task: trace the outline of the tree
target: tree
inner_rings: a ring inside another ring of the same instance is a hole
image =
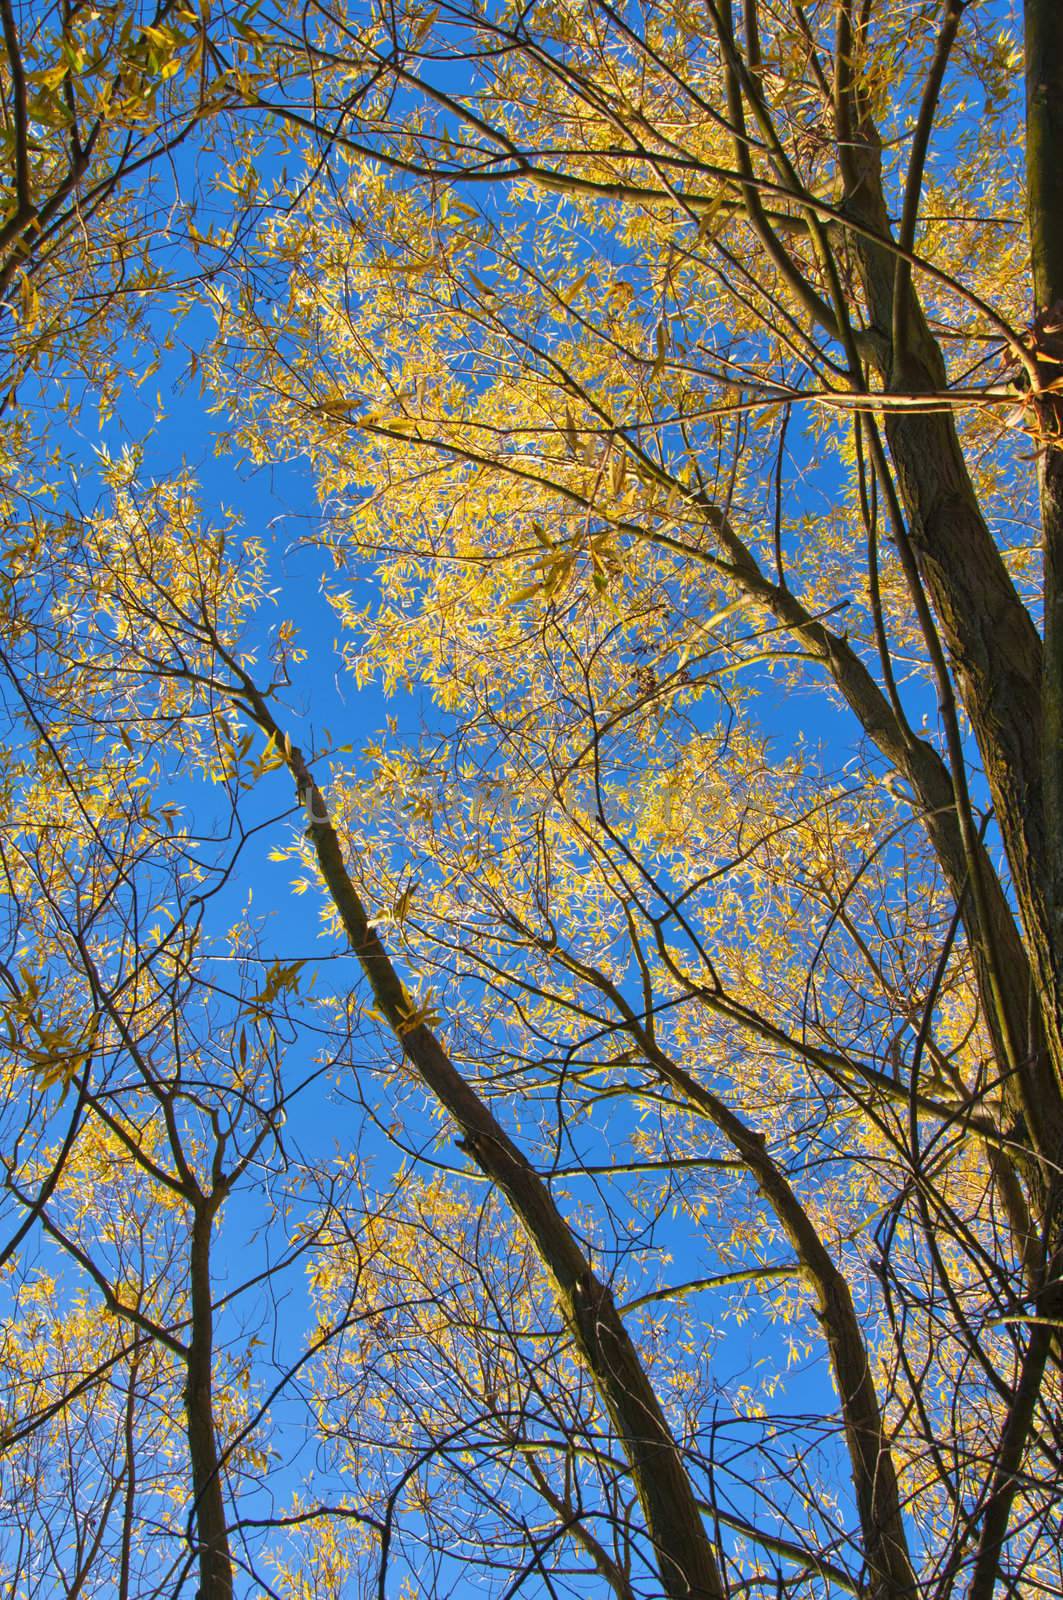
[[[167,496],[126,474],[107,513],[123,565],[89,538],[75,676],[96,685],[95,723],[155,727],[230,786],[237,815],[286,766],[302,812],[285,854],[323,888],[338,989],[315,1012],[360,1106],[419,1164],[444,1162],[444,1128],[460,1135],[456,1198],[358,1193],[321,1211],[319,1293],[354,1316],[353,1282],[370,1288],[357,1351],[327,1320],[313,1403],[371,1541],[351,1561],[384,1586],[396,1518],[426,1550],[422,1581],[444,1589],[447,1545],[486,1499],[509,1592],[592,1578],[619,1593],[853,1592],[874,1597],[1058,1592],[1063,978],[1058,601],[1061,274],[1057,148],[1063,72],[1058,6],[1029,0],[1020,42],[1002,5],[731,5],[417,8],[308,16],[299,72],[346,114],[338,123],[257,80],[244,97],[307,132],[306,163],[249,249],[234,293],[211,291],[218,339],[201,358],[235,446],[262,462],[296,458],[316,474],[329,588],[356,683],[419,688],[433,704],[422,740],[381,735],[360,767],[296,727],[298,599],[264,657],[265,577],[225,610],[260,549],[206,535]],[[467,1244],[472,1182],[503,1196],[534,1253],[501,1261],[497,1206]],[[740,1379],[726,1320],[746,1318],[769,1371]],[[374,999],[355,1023],[339,954],[349,946]],[[427,1387],[417,1377],[425,1314],[448,1362]],[[44,677],[34,702],[77,719],[82,697]],[[370,1024],[392,1037],[373,1079],[358,1040]],[[574,1350],[594,1389],[557,1410]],[[532,1361],[528,1316],[547,1317],[547,1283],[560,1316]],[[120,651],[91,622],[95,594],[107,594]],[[477,1362],[505,1364],[505,1393],[473,1379]],[[439,1213],[458,1273],[440,1282]],[[496,1462],[520,1457],[527,1476],[500,1486]],[[346,1581],[325,1537],[312,1561]],[[801,1407],[786,1363],[807,1364]]]
[[[3,1531],[18,1593],[178,1593],[194,1573],[204,1596],[232,1596],[236,1573],[255,1573],[273,1517],[255,1518],[257,1483],[269,1456],[264,1422],[278,1396],[289,1402],[306,1351],[301,1327],[289,1335],[272,1327],[263,1306],[284,1298],[316,1236],[312,1225],[295,1228],[298,1188],[287,1175],[299,1149],[283,1133],[306,1079],[280,1068],[293,1038],[301,966],[262,955],[249,911],[225,903],[231,880],[255,836],[247,813],[199,811],[196,834],[183,821],[198,738],[180,733],[188,701],[172,683],[151,683],[150,705],[115,699],[123,677],[124,592],[147,575],[148,526],[139,551],[125,542],[127,499],[120,494],[117,515],[83,524],[73,522],[12,550],[8,581],[14,618],[4,658],[26,733],[11,755],[0,855],[6,891],[3,1114],[0,1153],[11,1318],[3,1351],[3,1438],[10,1519]],[[165,577],[172,599],[196,593],[204,550],[194,541],[169,555]],[[228,620],[246,611],[263,574],[250,563],[225,588]],[[196,514],[185,481],[159,489],[158,502],[180,527]],[[237,759],[219,726],[209,769],[224,791]],[[263,1324],[272,1335],[268,1357],[254,1357]],[[232,1501],[247,1515],[248,1529],[233,1524]],[[159,799],[169,781],[184,801]],[[257,1230],[271,1235],[264,1251],[254,1246]]]

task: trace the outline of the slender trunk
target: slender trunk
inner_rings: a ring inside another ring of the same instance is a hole
[[[1040,1109],[1029,1093],[1029,1073],[1011,1073],[1009,1041],[1017,1041],[1023,1062],[1044,1058],[1038,1009],[1032,997],[1030,968],[1020,934],[991,858],[981,841],[975,840],[975,866],[981,877],[981,908],[967,888],[970,864],[957,814],[955,793],[949,769],[933,745],[900,722],[888,700],[848,641],[811,614],[792,590],[768,580],[727,518],[717,515],[712,521],[741,587],[772,611],[821,660],[869,738],[911,787],[919,803],[926,831],[954,898],[961,907],[987,1023],[992,1035],[1006,1111],[1016,1145],[1025,1144],[1027,1126],[1037,1145]],[[1043,1214],[1049,1179],[1018,1156],[1038,1214]]]
[[[190,1257],[191,1309],[191,1336],[188,1349],[186,1400],[187,1432],[192,1472],[194,1503],[193,1511],[199,1557],[200,1585],[197,1600],[233,1600],[233,1578],[213,1408],[213,1312],[210,1272],[210,1247],[214,1208],[200,1201],[194,1205]]]
[[[863,1539],[863,1554],[869,1572],[867,1588],[871,1600],[903,1600],[915,1593],[916,1581],[905,1530],[898,1480],[871,1365],[851,1293],[809,1215],[782,1170],[769,1153],[763,1134],[746,1124],[724,1101],[661,1050],[613,982],[596,969],[573,960],[571,965],[608,997],[645,1059],[667,1084],[710,1120],[731,1143],[790,1241],[816,1299],[817,1314],[826,1342],[839,1397]]]
[[[644,1039],[643,1049],[665,1078],[704,1110],[738,1152],[789,1239],[815,1295],[817,1315],[826,1342],[839,1397],[861,1527],[864,1558],[868,1567],[867,1592],[872,1600],[903,1600],[916,1592],[916,1580],[906,1536],[897,1475],[872,1368],[849,1287],[787,1179],[768,1152],[763,1135],[745,1125],[730,1109]]]
[[[118,1586],[118,1600],[129,1600],[130,1590],[133,1532],[137,1490],[135,1418],[136,1386],[139,1368],[139,1353],[135,1350],[130,1365],[124,1422],[125,1469],[125,1490]]]

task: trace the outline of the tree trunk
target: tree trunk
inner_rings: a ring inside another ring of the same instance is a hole
[[[193,1513],[199,1556],[200,1586],[196,1600],[233,1600],[233,1576],[213,1409],[213,1312],[210,1272],[210,1247],[214,1208],[200,1201],[194,1207],[190,1259],[191,1311],[191,1333],[187,1361],[186,1414],[194,1497]]]
[[[1045,602],[1042,748],[1048,941],[1058,1010],[1063,999],[1063,158],[1063,9],[1058,0],[1025,0],[1025,60],[1028,215],[1034,297],[1032,348],[1037,377],[1032,413],[1037,434],[1043,546]]]

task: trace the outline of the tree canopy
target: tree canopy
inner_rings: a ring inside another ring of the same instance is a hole
[[[682,0],[208,5],[0,0],[3,815],[0,975],[0,1549],[12,1596],[424,1598],[447,1595],[940,1600],[1063,1595],[1063,14],[1057,0]]]

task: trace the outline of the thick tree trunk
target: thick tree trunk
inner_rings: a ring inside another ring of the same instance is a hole
[[[973,491],[951,416],[895,413],[885,429],[908,518],[908,535],[956,676],[958,692],[977,739],[1012,874],[1034,972],[1040,1025],[1025,1017],[1012,1042],[1017,1059],[1008,1063],[1021,1084],[1023,1110],[1034,1145],[1050,1170],[1063,1152],[1063,984],[1063,971],[1052,948],[1049,913],[1050,849],[1046,834],[1041,752],[1041,641],[1004,568]],[[905,363],[902,387],[943,387],[944,378],[910,360]]]
[[[1063,296],[1063,162],[1059,156],[1063,146],[1063,9],[1056,0],[1025,0],[1025,75],[1027,135],[1026,165],[1029,228],[1036,309],[1042,312]]]
[[[1063,1158],[1063,963],[1057,955],[1051,913],[1052,849],[1047,832],[1042,737],[1043,652],[1041,638],[1006,569],[972,485],[951,413],[902,410],[887,414],[886,435],[906,518],[908,539],[955,676],[959,697],[976,737],[1010,867],[1023,926],[1034,1004],[1007,1024],[1011,1040],[1001,1064],[1018,1086],[1011,1102],[1020,1106],[1029,1137],[1042,1162],[1042,1189],[1051,1190]],[[844,209],[861,226],[853,237],[885,390],[942,394],[948,384],[944,360],[926,322],[914,285],[905,284],[904,348],[894,350],[896,260],[882,185],[878,137],[847,64],[839,68],[838,104],[840,151],[846,186]],[[1009,951],[1000,946],[985,953],[996,960],[1000,987],[1018,998],[1027,987],[1024,973],[1008,971]],[[850,59],[851,40],[839,38],[839,61]],[[1058,0],[1041,0],[1058,16]]]
[[[1044,778],[1044,823],[1048,940],[1058,1011],[1063,997],[1063,153],[1063,7],[1058,0],[1025,0],[1025,60],[1028,214],[1034,291],[1033,350],[1039,392],[1032,399],[1038,441],[1045,595],[1042,751]]]

